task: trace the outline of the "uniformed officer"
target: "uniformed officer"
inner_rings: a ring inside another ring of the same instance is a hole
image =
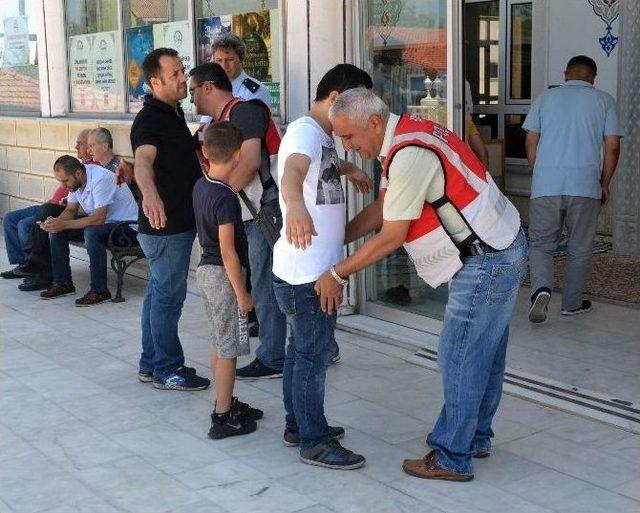
[[[232,83],[232,92],[235,97],[239,97],[245,99],[252,99],[256,98],[262,100],[267,106],[271,107],[271,99],[270,92],[266,86],[256,79],[250,76],[243,70],[242,65],[246,49],[245,45],[242,40],[232,33],[228,33],[222,35],[215,39],[212,45],[212,61],[220,65],[224,70]]]

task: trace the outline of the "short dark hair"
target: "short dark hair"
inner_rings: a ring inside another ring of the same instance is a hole
[[[179,58],[179,54],[175,49],[162,47],[154,50],[147,54],[142,63],[142,68],[148,83],[152,77],[158,78],[161,70],[160,57],[166,56]]]
[[[218,89],[230,92],[232,91],[232,85],[225,71],[219,64],[210,62],[199,65],[189,71],[189,75],[200,85],[206,82],[210,82]]]
[[[232,33],[226,33],[220,35],[215,38],[212,44],[212,55],[217,50],[223,50],[228,51],[230,50],[236,53],[240,61],[244,60],[246,49],[244,42],[236,35]]]
[[[595,61],[591,58],[587,56],[582,55],[578,55],[571,58],[568,63],[566,70],[568,71],[574,68],[581,67],[588,69],[593,75],[597,75],[597,66]]]
[[[328,71],[321,79],[317,87],[315,101],[321,101],[327,98],[333,90],[341,93],[346,90],[358,87],[373,88],[373,83],[370,75],[365,71],[351,64],[338,64]]]
[[[218,163],[224,163],[229,161],[232,157],[234,153],[240,149],[243,142],[243,136],[242,131],[229,121],[219,121],[209,125],[205,131],[204,136],[204,146],[207,150],[207,153],[210,161]]]
[[[57,159],[54,163],[53,168],[55,170],[60,169],[64,170],[67,175],[72,175],[78,170],[85,171],[85,167],[76,157],[69,155],[63,155]]]

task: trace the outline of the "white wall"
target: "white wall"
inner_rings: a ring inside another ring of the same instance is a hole
[[[573,56],[582,54],[591,57],[596,61],[598,68],[598,77],[596,86],[616,97],[617,89],[618,65],[618,47],[608,56],[601,47],[598,39],[606,34],[606,25],[594,12],[587,0],[549,0],[548,5],[547,86],[560,84],[564,81],[563,72],[569,59]],[[612,34],[619,37],[619,19],[612,24]]]

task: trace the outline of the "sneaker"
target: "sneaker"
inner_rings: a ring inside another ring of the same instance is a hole
[[[47,300],[71,294],[75,294],[76,291],[74,285],[70,282],[71,283],[61,284],[55,283],[47,290],[40,292],[40,298],[46,300]]]
[[[287,447],[295,447],[300,445],[300,439],[299,432],[293,430],[293,429],[286,427],[284,433],[283,440],[283,444]],[[329,426],[330,433],[330,437],[335,440],[339,440],[345,437],[345,432],[344,428],[337,426]]]
[[[36,276],[34,277],[29,277],[24,279],[22,283],[18,285],[18,289],[22,291],[35,291],[46,290],[51,287],[51,281],[46,279],[40,278]]]
[[[140,382],[146,383],[151,382],[154,380],[152,371],[144,370],[139,370],[138,374],[138,378]],[[196,375],[196,369],[190,367],[182,366],[181,368],[186,374]]]
[[[13,273],[19,277],[23,277],[24,278],[36,275],[41,270],[29,260],[21,264],[12,270]]]
[[[330,363],[332,365],[337,364],[341,362],[341,358],[339,353],[337,353],[331,358]]]
[[[282,377],[283,374],[281,370],[279,371],[268,367],[263,364],[256,358],[246,366],[236,370],[236,378],[242,380],[269,379]]]
[[[153,378],[153,386],[158,389],[165,390],[193,391],[206,390],[210,385],[210,380],[199,376],[186,367],[182,366],[163,380]]]
[[[350,470],[359,468],[364,465],[366,460],[362,455],[356,454],[349,450],[342,447],[340,443],[334,439],[328,439],[309,449],[300,452],[300,460],[305,463],[311,465],[327,468],[343,470]]]
[[[231,407],[231,411],[235,411],[240,415],[245,417],[253,421],[256,421],[262,419],[264,415],[263,411],[259,409],[251,407],[249,404],[239,401],[237,397],[232,397]]]
[[[209,438],[214,439],[221,439],[232,436],[236,436],[248,434],[253,432],[257,429],[257,425],[256,421],[242,415],[237,411],[231,410],[225,415],[219,415],[214,412],[211,415],[211,427],[208,433]]]
[[[96,305],[111,299],[111,294],[108,290],[104,292],[88,291],[83,297],[76,300],[74,304],[78,307],[86,307]]]
[[[570,316],[577,315],[588,312],[592,310],[592,302],[589,300],[583,300],[581,305],[579,308],[572,310],[568,310],[562,309],[560,313],[564,316]]]
[[[550,301],[551,293],[549,289],[545,287],[542,287],[535,292],[531,299],[531,304],[529,312],[529,320],[533,323],[542,323],[546,321],[547,315],[548,305]]]

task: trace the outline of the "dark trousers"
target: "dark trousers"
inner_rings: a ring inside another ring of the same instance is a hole
[[[42,229],[36,224],[31,231],[28,244],[29,250],[28,261],[33,266],[39,270],[38,275],[38,279],[44,281],[51,281],[52,272],[51,267],[51,259],[49,239],[49,233]],[[64,210],[66,206],[50,203],[45,203],[39,207],[34,217],[36,222],[43,221],[48,217],[58,217]]]

